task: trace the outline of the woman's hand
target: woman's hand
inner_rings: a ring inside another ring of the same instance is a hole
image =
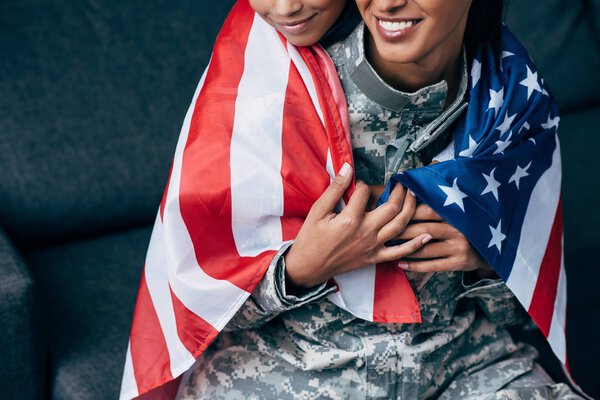
[[[412,254],[424,245],[432,237],[424,230],[413,236],[408,242],[398,245],[387,247],[383,244],[400,234],[413,216],[416,206],[415,197],[408,194],[403,185],[396,185],[387,202],[373,211],[366,211],[371,189],[365,184],[358,181],[356,188],[347,205],[339,214],[333,211],[352,181],[352,168],[346,163],[329,187],[313,205],[293,244],[285,257],[287,279],[292,286],[311,287],[324,282],[334,276],[376,263],[397,260]]]
[[[477,275],[481,278],[493,277],[495,273],[472,246],[463,234],[445,221],[428,205],[422,204],[417,207],[411,223],[398,238],[407,240],[417,237],[425,232],[432,235],[433,240],[421,249],[410,255],[410,259],[400,261],[399,266],[406,270],[421,272],[464,271],[477,271]]]

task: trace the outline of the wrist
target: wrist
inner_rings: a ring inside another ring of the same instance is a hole
[[[298,270],[294,255],[290,255],[292,251],[291,247],[288,252],[284,255],[285,269],[285,285],[287,293],[297,293],[309,287],[309,283],[306,282],[306,278],[299,273],[300,271]]]
[[[320,284],[326,281],[326,279],[321,281],[311,273],[307,272],[306,266],[301,266],[301,265],[292,246],[284,256],[285,266],[285,275],[286,289],[289,293],[300,292],[304,291]]]

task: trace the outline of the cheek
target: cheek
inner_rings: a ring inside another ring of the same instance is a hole
[[[456,26],[462,18],[466,19],[470,10],[471,0],[462,0],[458,1],[446,2],[430,10],[430,15],[435,19],[440,30],[446,31]]]
[[[260,10],[262,9],[261,5],[262,6],[264,2],[259,0],[249,0],[249,4],[253,10],[260,14]]]
[[[363,17],[364,19],[364,14],[369,7],[371,3],[371,0],[356,0],[355,2],[360,13]]]
[[[249,4],[254,11],[260,16],[264,19],[267,19],[270,14],[271,14],[272,8],[270,4],[272,2],[269,0],[249,0]]]

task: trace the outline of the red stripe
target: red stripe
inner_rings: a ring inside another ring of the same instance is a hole
[[[558,282],[562,263],[562,244],[563,232],[562,209],[562,199],[560,199],[557,208],[555,217],[548,242],[535,287],[531,303],[528,311],[544,335],[547,337],[549,333],[552,321],[557,293]]]
[[[295,65],[291,62],[283,113],[282,138],[282,162],[281,171],[283,186],[284,208],[284,216],[281,220],[283,240],[290,240],[295,238],[311,206],[320,196],[329,185],[330,177],[326,170],[328,142],[325,130],[315,109],[305,85]]]
[[[230,178],[230,148],[238,86],[243,73],[245,49],[254,18],[254,13],[247,2],[238,2],[221,30],[206,77],[204,86],[198,98],[192,117],[188,141],[183,155],[181,180],[179,197],[181,214],[194,246],[197,261],[205,273],[214,278],[227,280],[244,290],[250,291],[262,275],[261,270],[265,263],[257,265],[256,260],[260,261],[273,254],[268,252],[255,260],[241,258],[237,252],[232,229],[231,191],[229,186]]]
[[[398,323],[421,323],[421,316],[419,306],[413,290],[403,270],[399,268],[392,262],[378,264],[376,268],[373,312],[373,321],[377,322]]]
[[[179,377],[156,388],[137,397],[136,396],[136,400],[170,400],[175,399],[178,391],[182,376]]]
[[[181,341],[188,351],[196,358],[202,353],[217,335],[219,332],[209,323],[191,311],[181,302],[170,288],[177,328],[178,335]]]
[[[130,338],[130,348],[134,374],[138,389],[138,393],[142,394],[172,379],[169,356],[165,339],[147,285],[144,272],[140,285],[132,326]]]
[[[313,49],[306,47],[300,47],[298,50],[306,63],[315,84],[318,97],[323,113],[324,121],[330,147],[334,171],[338,171],[345,162],[353,165],[352,153],[337,105],[334,98],[328,82],[318,58],[315,54]],[[345,194],[344,199],[347,203],[354,189],[354,181]]]

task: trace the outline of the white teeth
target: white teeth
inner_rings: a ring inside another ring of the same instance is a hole
[[[405,21],[397,22],[385,21],[379,20],[379,25],[384,29],[388,31],[400,31],[408,28],[414,25],[416,21]]]

